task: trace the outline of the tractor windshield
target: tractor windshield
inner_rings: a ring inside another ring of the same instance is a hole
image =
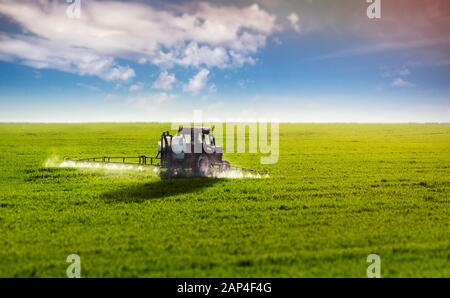
[[[185,141],[185,143],[191,143],[191,138],[190,134],[184,134],[182,135]]]
[[[209,135],[204,135],[203,141],[206,145],[210,146],[214,146],[215,144],[214,138],[212,134],[207,134]]]

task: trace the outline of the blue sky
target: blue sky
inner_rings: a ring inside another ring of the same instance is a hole
[[[128,2],[81,1],[80,19],[67,14],[68,4],[63,1],[48,2],[1,0],[0,8],[0,122],[168,121],[192,118],[195,110],[202,110],[205,119],[236,120],[274,119],[295,122],[448,122],[450,118],[450,41],[448,34],[450,9],[447,1],[417,1],[417,6],[401,0],[392,5],[382,0],[382,18],[375,21],[366,17],[366,1],[354,0],[330,2],[320,0],[280,1],[275,5],[270,1],[216,1]]]

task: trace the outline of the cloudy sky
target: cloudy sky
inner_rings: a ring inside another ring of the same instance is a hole
[[[54,122],[103,121],[170,121],[193,118],[194,110],[201,110],[205,119],[224,120],[241,120],[274,119],[299,122],[450,122],[450,0],[381,0],[381,19],[368,19],[366,0],[311,0],[145,1],[106,1],[80,0],[80,10],[66,1],[33,0],[27,1],[0,0],[0,121]]]

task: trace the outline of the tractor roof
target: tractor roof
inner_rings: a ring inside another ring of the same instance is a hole
[[[211,130],[210,129],[209,127],[196,127],[198,126],[190,127],[186,127],[180,126],[178,132],[182,132],[185,133],[189,132],[190,133],[193,129],[194,133],[200,133],[200,132],[204,134],[209,134]]]

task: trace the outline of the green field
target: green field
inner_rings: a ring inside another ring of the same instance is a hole
[[[287,124],[280,125],[280,162],[265,167],[259,164],[259,155],[229,154],[225,157],[234,164],[259,169],[270,169],[270,179],[183,179],[161,180],[151,172],[123,171],[45,167],[49,159],[61,159],[65,156],[82,157],[109,155],[153,155],[161,132],[171,126],[160,124],[0,124],[0,277],[66,277],[66,256],[75,253],[81,256],[82,277],[366,277],[367,255],[374,253],[381,255],[382,277],[450,277],[450,124],[425,125]]]

